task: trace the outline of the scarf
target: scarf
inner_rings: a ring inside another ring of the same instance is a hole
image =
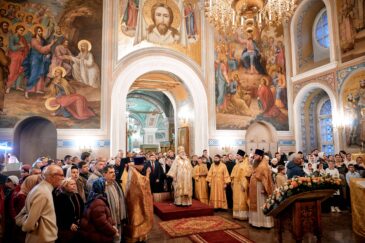
[[[124,195],[122,190],[114,180],[113,183],[105,186],[105,192],[107,196],[107,201],[108,201],[111,214],[113,221],[117,223],[117,225],[120,225],[123,220],[126,219],[126,211]]]

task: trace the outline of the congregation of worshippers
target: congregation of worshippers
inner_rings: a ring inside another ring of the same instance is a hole
[[[248,152],[239,149],[236,153],[209,155],[206,149],[201,155],[187,156],[183,148],[179,147],[176,154],[171,150],[165,153],[145,152],[136,153],[119,151],[117,155],[109,160],[99,158],[88,152],[82,153],[80,157],[68,155],[61,160],[41,157],[32,164],[24,164],[21,168],[20,176],[0,174],[0,198],[1,242],[145,242],[152,228],[153,220],[152,211],[153,194],[170,193],[176,206],[189,207],[194,199],[211,206],[218,211],[222,210],[232,214],[232,217],[238,220],[247,220],[251,226],[269,228],[275,226],[272,217],[265,216],[261,209],[265,198],[289,179],[294,177],[330,175],[342,179],[342,188],[323,204],[322,210],[335,214],[350,209],[349,180],[354,177],[365,177],[365,166],[362,157],[353,158],[351,154],[343,151],[335,155],[327,155],[315,148],[308,156],[298,152],[286,154],[277,152],[273,156],[259,149]],[[130,224],[142,214],[147,220],[141,226]]]

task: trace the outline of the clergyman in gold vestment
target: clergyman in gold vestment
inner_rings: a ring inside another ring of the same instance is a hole
[[[210,186],[210,198],[209,205],[213,206],[215,208],[227,209],[228,208],[226,196],[226,190],[227,184],[231,182],[229,174],[227,168],[225,164],[221,162],[221,156],[219,155],[215,155],[214,158],[214,164],[211,166],[206,179]]]
[[[245,151],[238,149],[236,157],[236,163],[231,174],[231,178],[232,182],[231,182],[233,193],[233,218],[241,220],[247,220],[249,211],[248,202],[248,190],[249,182],[248,178],[252,175],[252,168],[249,162],[247,157],[245,157]]]
[[[268,162],[268,157],[264,155],[264,151],[257,149],[255,151],[253,169],[253,173],[250,179],[249,192],[249,224],[257,227],[261,227],[270,228],[274,226],[274,222],[272,217],[265,216],[263,213],[262,208],[268,196],[272,194],[273,190],[272,172]]]
[[[128,215],[128,222],[126,228],[126,234],[127,242],[147,241],[147,234],[152,230],[153,224],[153,199],[150,187],[149,177],[150,169],[147,172],[146,176],[141,175],[133,166],[129,166],[128,171],[128,176],[126,188],[126,200]]]
[[[198,164],[195,166],[193,170],[193,174],[195,182],[195,198],[201,202],[207,204],[208,204],[208,186],[206,180],[206,179],[208,172],[207,166],[202,162],[202,157],[198,158]]]
[[[184,147],[180,146],[178,148],[178,154],[169,171],[166,175],[173,178],[174,196],[174,204],[180,206],[190,206],[192,203],[192,175],[193,169],[191,164],[185,153]]]

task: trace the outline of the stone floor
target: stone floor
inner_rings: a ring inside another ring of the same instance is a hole
[[[345,243],[355,243],[365,242],[365,239],[358,239],[352,230],[351,214],[347,212],[339,213],[334,214],[328,213],[322,215],[323,234],[322,241],[324,243],[334,243],[338,242]],[[272,243],[277,242],[274,229],[260,229],[252,227],[245,221],[240,221],[232,219],[230,212],[218,212],[214,214],[224,217],[241,224],[244,227],[236,231],[257,243],[259,242]],[[191,242],[188,237],[174,238],[170,238],[166,233],[162,231],[158,223],[161,221],[156,215],[153,229],[149,236],[148,243],[186,243]],[[288,231],[285,231],[283,235],[283,242],[288,243],[295,242]],[[308,243],[317,242],[315,236],[307,234],[302,242]]]

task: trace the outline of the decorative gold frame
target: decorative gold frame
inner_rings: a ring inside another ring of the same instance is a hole
[[[190,155],[190,148],[189,131],[189,127],[181,127],[179,128],[178,129],[178,146],[183,146],[187,155]]]

